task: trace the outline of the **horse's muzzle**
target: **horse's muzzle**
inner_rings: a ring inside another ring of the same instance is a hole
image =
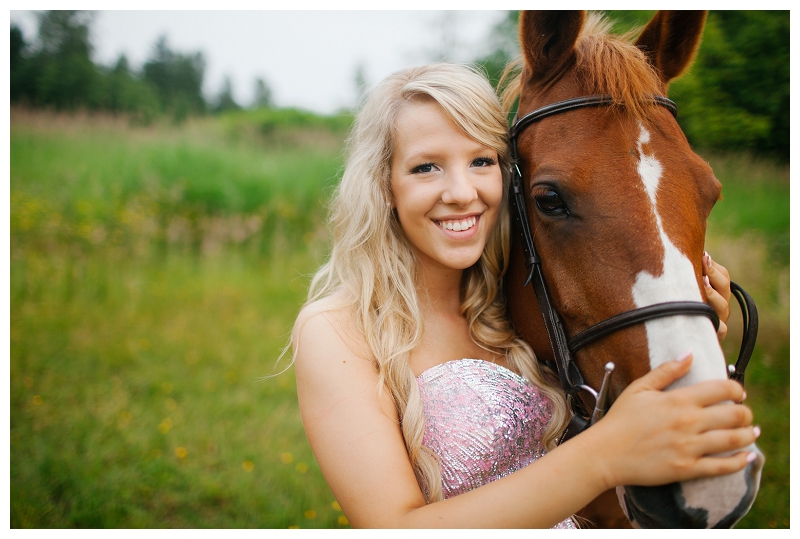
[[[701,479],[655,487],[630,486],[618,487],[617,492],[621,506],[634,527],[650,529],[657,528],[731,528],[748,512],[754,501],[759,488],[761,471],[765,460],[763,455],[754,445],[747,449],[756,452],[759,457],[740,472],[724,476]]]

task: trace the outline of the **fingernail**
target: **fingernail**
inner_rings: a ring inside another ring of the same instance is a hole
[[[761,432],[760,426],[755,426],[753,429],[753,430],[755,437],[756,438],[758,438],[760,436]]]
[[[680,362],[684,361],[692,354],[692,350],[690,349],[689,349],[676,359],[676,361]]]
[[[708,261],[711,259],[706,251],[704,251],[703,256],[703,261],[706,266],[710,265],[708,263]]]
[[[747,457],[747,462],[750,463],[754,462],[757,458],[757,454],[754,452],[750,452]]]
[[[746,392],[747,391],[743,391],[742,397],[742,401],[744,401],[745,400],[747,395]]]
[[[710,281],[708,276],[707,275],[703,277],[704,284],[706,288],[710,287]]]

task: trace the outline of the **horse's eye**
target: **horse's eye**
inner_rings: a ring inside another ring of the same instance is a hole
[[[534,198],[537,206],[543,213],[550,215],[564,215],[569,213],[560,196],[554,190],[546,190],[540,194],[536,194]]]

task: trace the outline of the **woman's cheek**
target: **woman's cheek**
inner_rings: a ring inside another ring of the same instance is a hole
[[[503,192],[502,176],[499,176],[496,182],[492,183],[491,189],[487,192],[485,201],[492,209],[496,217],[502,202]]]

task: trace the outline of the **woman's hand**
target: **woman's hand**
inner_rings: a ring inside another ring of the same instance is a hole
[[[620,395],[605,417],[590,429],[575,438],[586,444],[587,454],[598,455],[597,464],[604,466],[607,489],[619,485],[635,485],[652,486],[704,477],[729,474],[743,469],[752,457],[748,451],[737,451],[754,442],[760,432],[757,427],[751,427],[752,413],[747,407],[725,401],[741,402],[744,390],[738,383],[728,380],[712,380],[669,391],[662,390],[688,372],[693,359],[690,354],[680,360],[667,362],[632,383]]]
[[[727,269],[721,265],[713,261],[708,253],[704,252],[702,259],[702,265],[705,289],[708,304],[716,311],[720,319],[720,324],[717,333],[720,342],[724,339],[727,333],[727,327],[726,323],[730,314],[730,277]]]

